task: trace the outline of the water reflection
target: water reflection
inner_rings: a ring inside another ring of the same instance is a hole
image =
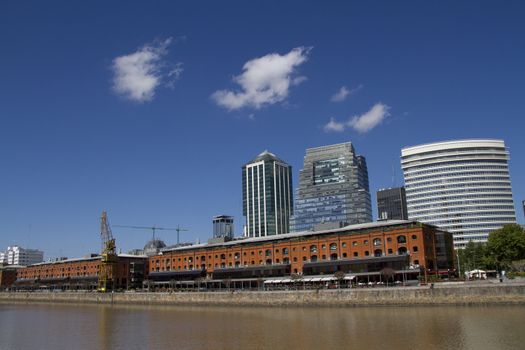
[[[443,349],[518,349],[525,343],[525,332],[521,332],[521,323],[525,316],[525,306],[463,307],[384,307],[362,308],[233,308],[116,306],[76,305],[10,305],[0,304],[0,349],[169,349],[301,349],[404,349],[408,348]]]

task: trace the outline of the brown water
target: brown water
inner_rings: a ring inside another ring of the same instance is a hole
[[[27,304],[8,305],[0,303],[0,349],[221,349],[396,349],[525,349],[525,306],[457,307],[384,307],[362,308],[266,308],[170,307]]]

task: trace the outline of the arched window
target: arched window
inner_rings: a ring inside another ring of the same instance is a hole
[[[201,261],[204,262],[206,260],[206,256],[201,256]]]
[[[283,248],[282,253],[284,255],[288,255],[289,253],[289,249],[287,248]]]
[[[406,242],[406,236],[402,235],[401,235],[397,237],[397,242],[401,244],[407,243]]]
[[[412,238],[411,236],[412,240],[417,240],[417,235],[413,234],[415,235],[412,235]]]
[[[407,248],[405,247],[400,247],[398,250],[398,255],[406,255],[407,253]]]
[[[336,251],[337,249],[337,244],[335,243],[331,243],[330,246],[330,250],[332,251]]]
[[[316,262],[318,260],[317,255],[312,255],[311,258],[311,262]]]
[[[285,264],[289,264],[289,257],[288,259],[287,257],[283,259],[283,263]]]
[[[234,255],[234,259],[236,259],[236,260],[240,258],[240,253],[238,252],[237,251]]]
[[[338,256],[337,253],[332,253],[330,256],[330,260],[337,260]]]
[[[267,257],[272,255],[272,251],[270,249],[266,249],[268,250],[265,250],[265,256],[267,256]]]
[[[272,260],[271,259],[267,259],[266,262],[267,265],[271,265],[272,264]]]
[[[381,257],[382,255],[382,250],[380,249],[376,249],[374,252],[374,256],[377,257]]]
[[[226,255],[225,254],[221,254],[220,257],[222,259],[226,259]]]
[[[310,248],[310,252],[315,253],[317,252],[317,246],[315,245],[311,245]]]
[[[381,239],[377,238],[376,237],[373,241],[373,245],[376,246],[380,246],[381,244]]]

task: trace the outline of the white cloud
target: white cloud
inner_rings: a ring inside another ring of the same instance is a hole
[[[168,39],[145,45],[136,51],[130,54],[117,57],[113,60],[113,87],[114,91],[133,101],[142,102],[151,101],[154,97],[156,89],[163,84],[169,86],[173,86],[173,82],[179,78],[183,71],[182,63],[178,63],[166,72],[169,65],[164,59],[168,52],[168,48],[172,41],[172,37]]]
[[[345,100],[351,95],[355,93],[360,90],[363,86],[364,85],[359,85],[359,86],[353,89],[349,90],[346,86],[342,86],[337,93],[332,96],[331,99],[332,102],[341,102]]]
[[[363,114],[359,116],[355,116],[351,117],[346,123],[338,122],[333,118],[324,126],[324,132],[342,132],[346,130],[346,128],[352,128],[360,133],[365,133],[371,130],[381,123],[384,119],[390,115],[389,111],[390,107],[385,104],[381,103],[376,103],[370,110]]]
[[[332,117],[329,122],[324,126],[324,131],[327,132],[343,132],[345,129],[345,124],[340,122],[335,121],[334,117],[333,119]]]
[[[221,90],[214,92],[211,97],[217,104],[230,110],[234,110],[246,107],[251,107],[258,109],[264,106],[273,104],[284,101],[287,97],[289,93],[290,86],[299,84],[305,81],[306,77],[301,76],[293,77],[297,67],[307,60],[310,48],[299,47],[292,50],[288,54],[281,55],[274,53],[250,60],[244,64],[242,73],[238,76],[234,77],[233,81],[241,86],[239,91]]]

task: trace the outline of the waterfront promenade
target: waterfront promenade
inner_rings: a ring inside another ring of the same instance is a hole
[[[467,305],[500,304],[525,304],[525,282],[520,282],[498,284],[494,283],[472,283],[436,284],[433,289],[429,286],[409,287],[334,289],[282,291],[244,291],[200,292],[147,293],[141,292],[112,293],[104,294],[93,292],[6,292],[0,293],[0,302],[37,302],[70,303],[125,304],[160,305],[202,305],[229,306],[366,306],[393,305],[400,306],[423,305]]]

